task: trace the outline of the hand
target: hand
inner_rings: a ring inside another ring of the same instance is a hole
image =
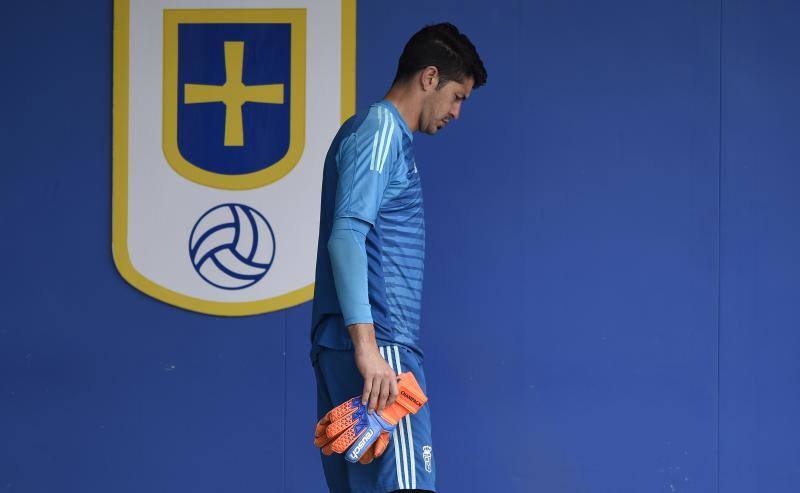
[[[391,405],[396,400],[398,393],[396,374],[381,355],[376,344],[373,348],[367,347],[355,348],[355,359],[357,367],[364,378],[364,387],[362,393],[362,402],[368,403],[367,407],[371,411],[377,410],[381,411],[387,406]]]
[[[366,404],[362,403],[361,396],[356,396],[335,407],[319,420],[315,428],[314,440],[315,446],[319,447],[324,455],[335,453],[346,453],[345,460],[367,464],[384,453],[390,441],[390,435],[402,418],[411,413],[417,413],[428,400],[411,371],[399,375],[396,383],[401,392],[395,403],[378,412],[369,412]]]
[[[394,403],[398,395],[397,377],[395,373],[380,353],[374,338],[374,327],[370,324],[355,324],[348,327],[355,346],[355,359],[356,365],[364,380],[364,385],[361,398],[363,403],[367,403],[368,411],[382,411],[385,407]]]

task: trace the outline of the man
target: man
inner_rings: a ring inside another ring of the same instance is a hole
[[[371,411],[380,411],[393,403],[398,393],[396,375],[410,370],[427,394],[419,338],[425,235],[421,184],[412,150],[413,132],[420,131],[433,135],[459,116],[463,102],[486,81],[487,73],[473,43],[452,24],[445,23],[424,27],[408,41],[400,58],[396,77],[386,97],[345,122],[332,142],[324,166],[312,331],[312,359],[318,388],[318,418],[337,405],[359,393]],[[369,464],[349,463],[339,454],[322,456],[323,468],[331,492],[386,492],[400,490],[436,490],[429,405],[417,413],[403,418],[393,432],[386,452]]]

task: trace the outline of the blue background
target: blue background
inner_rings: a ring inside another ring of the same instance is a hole
[[[186,160],[204,170],[225,175],[235,175],[255,172],[266,168],[282,159],[289,147],[291,84],[291,26],[287,24],[180,24],[179,28],[177,135],[180,152]],[[226,81],[224,45],[226,41],[244,41],[242,80],[243,85],[283,84],[284,104],[246,103],[242,105],[243,146],[224,146],[226,106],[222,103],[183,104],[186,84],[202,84],[222,86]]]
[[[440,491],[790,493],[800,490],[800,393],[800,304],[798,157],[800,5],[781,1],[498,1],[486,3],[445,0],[404,4],[358,3],[358,107],[384,96],[405,40],[423,24],[448,19],[472,37],[489,68],[489,83],[464,105],[462,118],[435,138],[417,137],[416,155],[426,194],[428,246],[423,328]],[[112,492],[323,491],[321,470],[310,436],[314,418],[314,386],[308,355],[309,304],[257,317],[222,319],[176,309],[139,293],[118,276],[111,258],[111,143],[112,7],[109,1],[92,0],[81,5],[15,3],[6,7],[6,29],[0,30],[3,102],[0,212],[3,320],[0,324],[0,490],[11,492]]]

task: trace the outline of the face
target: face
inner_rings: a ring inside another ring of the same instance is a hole
[[[435,134],[452,120],[459,118],[462,103],[470,96],[474,83],[473,79],[468,77],[463,82],[449,81],[440,88],[436,88],[439,80],[437,75],[428,80],[429,86],[425,88],[426,95],[424,99],[420,115],[419,130],[430,135]]]

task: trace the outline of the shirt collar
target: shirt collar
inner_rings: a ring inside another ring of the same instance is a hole
[[[413,136],[402,116],[392,102],[387,99],[383,99],[378,103],[389,109],[395,116],[398,121],[400,126],[405,134],[408,136],[411,141],[413,141]]]

